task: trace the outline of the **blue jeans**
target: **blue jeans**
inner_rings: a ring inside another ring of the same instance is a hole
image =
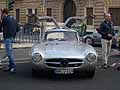
[[[9,61],[9,69],[14,68],[16,68],[16,66],[14,62],[13,50],[12,45],[12,44],[14,40],[13,38],[8,38],[10,39],[4,39],[4,42],[6,51]]]

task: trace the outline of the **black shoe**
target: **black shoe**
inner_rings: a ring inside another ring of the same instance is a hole
[[[10,72],[10,68],[8,67],[2,70],[5,72]]]
[[[16,73],[16,69],[14,68],[10,68],[8,67],[3,70],[5,72]]]
[[[11,68],[9,72],[12,73],[16,73],[16,69],[15,68]]]

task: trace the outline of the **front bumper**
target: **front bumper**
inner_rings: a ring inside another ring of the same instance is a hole
[[[94,70],[95,69],[97,64],[97,59],[96,61],[91,63],[86,61],[79,66],[77,67],[52,67],[48,66],[45,62],[36,63],[32,62],[32,67],[33,69],[43,71],[43,70],[49,72],[53,72],[58,69],[62,69],[60,68],[64,69],[68,69],[69,68],[71,70],[73,70],[73,73],[83,71],[87,71]]]

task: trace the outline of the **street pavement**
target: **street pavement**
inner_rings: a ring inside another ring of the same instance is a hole
[[[25,45],[20,44],[16,44],[16,45],[14,48],[14,52],[17,69],[17,73],[15,74],[11,74],[7,72],[3,72],[1,68],[0,71],[0,90],[120,90],[120,84],[119,86],[120,80],[120,70],[119,72],[116,68],[117,66],[112,67],[105,69],[97,68],[96,71],[95,75],[92,79],[84,78],[78,78],[78,76],[63,76],[59,78],[53,78],[55,77],[54,75],[52,79],[51,77],[50,79],[49,74],[46,73],[39,77],[32,77],[30,58],[29,54],[30,48],[31,47],[29,44],[29,48],[27,44]],[[111,54],[109,60],[109,64],[118,63],[120,62],[120,60],[119,51],[115,49],[112,49]],[[99,63],[101,60],[101,47],[95,47],[95,48],[99,55]],[[1,50],[0,48],[0,55],[3,56],[5,55],[5,51],[3,47]],[[6,65],[7,65],[7,61],[6,61],[3,66]],[[21,49],[20,47],[21,45]],[[27,47],[25,47],[26,45]]]
[[[27,48],[32,47],[33,43],[13,43],[13,48],[17,49],[16,48],[18,49],[19,48]],[[4,44],[2,42],[1,47],[1,49],[4,49]]]
[[[28,61],[28,63],[25,63],[17,64],[17,73],[15,74],[11,74],[7,72],[2,72],[4,71],[0,70],[0,90],[120,90],[120,84],[119,86],[120,80],[120,71],[117,71],[116,68],[101,69],[97,69],[95,75],[92,79],[86,78],[77,78],[80,76],[64,76],[57,78],[55,78],[54,74],[51,79],[50,75],[46,73],[43,74],[43,76],[36,77],[32,77],[31,70],[31,65]],[[110,61],[111,60],[119,60],[119,58],[117,57],[111,57]]]

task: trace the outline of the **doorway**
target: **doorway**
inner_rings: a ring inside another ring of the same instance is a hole
[[[63,13],[63,21],[65,22],[68,18],[72,16],[76,16],[76,6],[73,0],[65,0],[64,4]]]

